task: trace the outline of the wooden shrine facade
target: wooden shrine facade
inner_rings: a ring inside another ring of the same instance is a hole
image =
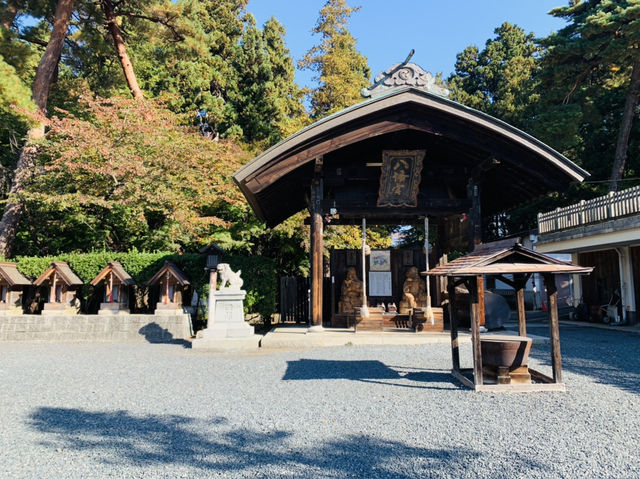
[[[234,173],[233,177],[257,215],[269,227],[275,226],[297,212],[307,208],[311,215],[312,325],[322,325],[323,233],[325,227],[337,224],[360,224],[364,217],[368,224],[419,224],[427,216],[443,231],[447,231],[446,223],[465,226],[467,231],[463,247],[481,244],[481,218],[499,213],[551,191],[563,190],[571,183],[582,181],[588,174],[559,153],[527,134],[497,119],[442,97],[439,90],[427,91],[415,81],[404,81],[424,77],[413,64],[398,64],[390,70],[394,76],[405,69],[400,86],[318,121],[274,146]],[[452,237],[441,237],[443,241],[453,243]]]

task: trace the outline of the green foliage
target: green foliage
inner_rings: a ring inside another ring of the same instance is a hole
[[[18,76],[14,67],[5,62],[3,56],[0,54],[0,192],[6,194],[9,188],[9,179],[15,163],[18,149],[22,142],[30,123],[28,112],[35,112],[36,108],[31,99],[31,91]]]
[[[537,68],[536,56],[540,50],[534,42],[534,37],[532,33],[527,34],[519,27],[506,22],[494,30],[495,38],[487,40],[483,50],[479,51],[477,47],[470,46],[457,56],[454,73],[448,78],[448,85],[451,90],[451,99],[485,112],[521,128],[529,124],[532,114],[532,108],[539,98],[539,94],[536,88],[535,75]]]
[[[206,256],[199,254],[177,254],[169,252],[141,252],[137,251],[121,252],[102,252],[74,253],[43,257],[31,257],[23,256],[15,258],[20,272],[32,279],[39,277],[49,266],[52,261],[66,261],[86,286],[106,266],[108,261],[119,261],[139,285],[143,285],[168,261],[172,262],[187,275],[199,296],[205,299],[208,295],[209,275],[205,270]],[[234,270],[243,269],[244,288],[247,292],[245,307],[246,313],[257,313],[266,318],[270,317],[275,311],[277,279],[273,260],[257,256],[246,257],[234,255],[223,257],[223,261],[228,262]],[[89,287],[85,287],[83,300],[86,302],[90,293]]]
[[[637,101],[637,93],[631,92],[630,78],[634,65],[640,63],[640,5],[626,0],[589,1],[571,2],[568,6],[553,9],[551,14],[567,21],[566,27],[540,41],[545,50],[542,60],[541,87],[546,93],[535,133],[555,147],[566,152],[591,172],[593,180],[602,180],[610,175],[614,161],[617,141],[623,148],[626,139],[617,135],[623,128],[622,112],[626,96],[632,96],[626,100]],[[637,148],[640,130],[635,124],[626,143],[630,147],[626,173],[636,173],[640,160]]]
[[[72,115],[52,118],[46,143],[41,148],[43,173],[37,176],[25,193],[27,208],[15,248],[19,254],[42,253],[48,254],[96,249],[117,249],[176,250],[193,248],[214,241],[225,247],[231,246],[225,241],[230,224],[246,213],[247,207],[238,189],[232,184],[231,175],[247,156],[238,146],[228,142],[216,143],[205,139],[192,128],[181,126],[181,118],[153,102],[117,98],[103,99],[82,93],[79,100],[85,109],[85,119]]]
[[[359,10],[359,7],[348,7],[346,0],[328,0],[321,11],[316,25],[312,32],[321,36],[320,44],[310,49],[299,63],[299,68],[308,68],[318,73],[316,79],[319,83],[319,87],[311,91],[312,118],[319,119],[341,110],[362,100],[360,93],[362,89],[370,85],[370,72],[367,59],[358,52],[355,39],[348,30],[348,22],[351,15]]]

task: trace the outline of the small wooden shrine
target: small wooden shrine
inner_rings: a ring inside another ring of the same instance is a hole
[[[83,283],[81,279],[74,273],[66,262],[58,261],[54,261],[44,273],[33,282],[34,286],[48,286],[48,300],[45,304],[42,314],[78,314],[80,307],[80,302],[78,298],[78,292]]]
[[[6,262],[0,262],[0,315],[10,315],[23,314],[22,300],[24,288],[31,285],[31,281],[21,274],[17,269],[17,264]]]
[[[148,286],[156,288],[158,300],[156,307],[155,314],[173,314],[186,311],[184,302],[190,300],[192,289],[191,283],[186,276],[174,263],[167,261],[163,266],[148,282]]]
[[[465,385],[477,391],[503,391],[520,392],[553,390],[564,391],[566,387],[563,383],[558,319],[556,274],[589,274],[593,268],[573,265],[530,250],[511,240],[479,245],[473,252],[427,272],[428,275],[448,277],[448,301],[451,326],[452,374]],[[543,275],[548,301],[548,306],[552,377],[528,368],[528,356],[532,338],[527,338],[524,299],[525,284],[534,272]],[[513,287],[516,293],[519,332],[517,336],[486,334],[480,334],[480,325],[484,323],[485,281],[486,276],[492,276]],[[469,293],[471,304],[471,324],[473,355],[473,370],[461,369],[458,336],[458,314],[455,307],[456,287],[461,285],[465,285]]]
[[[119,262],[115,261],[110,261],[107,265],[90,283],[93,287],[103,287],[102,300],[98,313],[103,315],[108,314],[129,313],[129,301],[131,288],[136,283],[131,276],[127,273]]]

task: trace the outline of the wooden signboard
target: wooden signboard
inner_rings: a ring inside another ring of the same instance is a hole
[[[425,150],[385,150],[383,153],[383,158],[377,204],[378,207],[417,207],[417,200],[418,190],[421,179],[421,173],[425,154]]]

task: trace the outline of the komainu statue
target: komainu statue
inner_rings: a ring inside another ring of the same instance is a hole
[[[223,263],[218,265],[217,270],[220,275],[220,280],[221,282],[220,289],[237,290],[241,290],[243,285],[243,281],[241,277],[241,270],[236,271],[238,272],[233,272],[229,264]]]
[[[427,307],[427,296],[425,283],[419,276],[418,267],[412,266],[406,273],[406,278],[403,287],[403,298],[399,305],[399,314],[409,314],[414,307]]]
[[[342,284],[340,302],[339,300],[338,309],[339,313],[353,313],[356,307],[361,307],[363,298],[363,283],[357,278],[356,269],[350,266],[347,270],[346,277]]]

